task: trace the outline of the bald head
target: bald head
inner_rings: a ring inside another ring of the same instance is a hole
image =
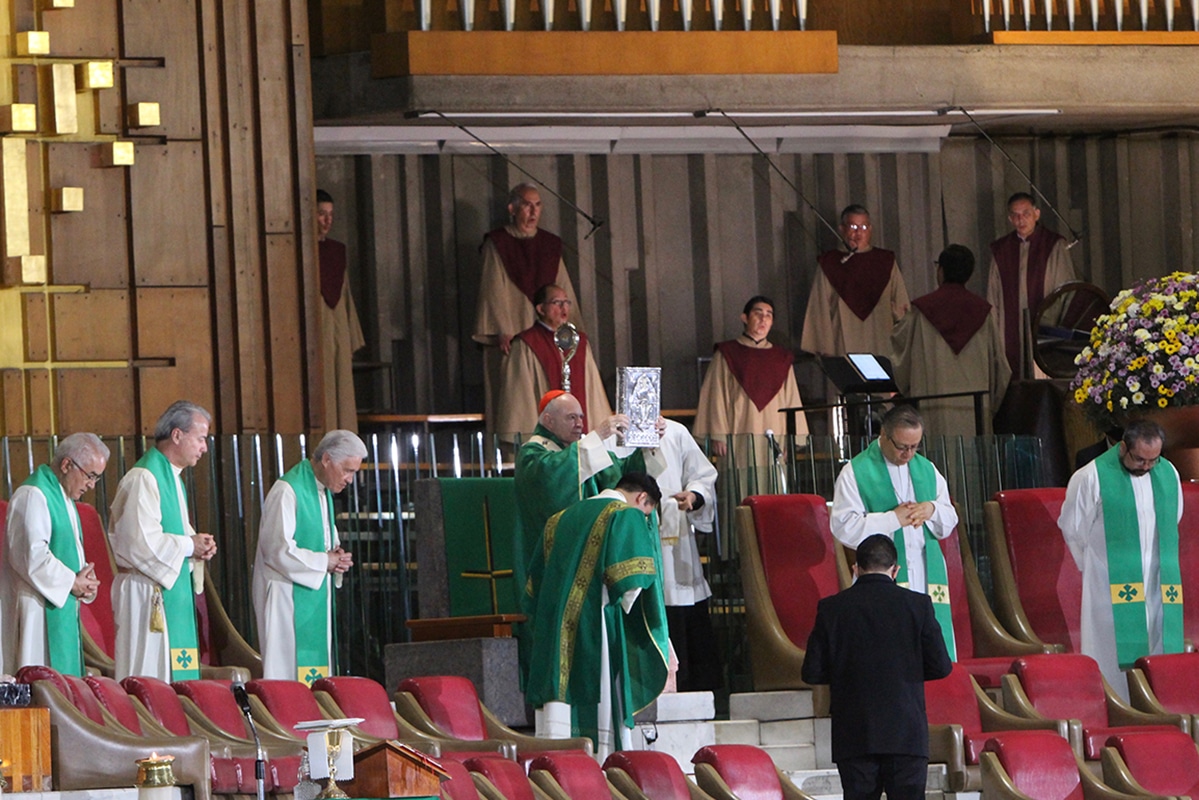
[[[540,424],[552,433],[565,444],[570,444],[581,439],[584,433],[583,414],[579,401],[572,394],[562,394],[555,398],[546,405],[539,419]]]

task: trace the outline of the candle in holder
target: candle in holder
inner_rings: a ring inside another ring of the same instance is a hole
[[[152,752],[149,757],[135,760],[138,768],[136,782],[138,790],[138,800],[171,800],[175,783],[172,766],[175,756],[167,754],[162,755]]]

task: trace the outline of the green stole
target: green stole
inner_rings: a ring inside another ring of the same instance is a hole
[[[188,680],[200,678],[198,637],[194,596],[186,558],[172,586],[164,586],[160,589],[170,645],[171,680]],[[171,535],[186,536],[183,510],[179,503],[179,492],[185,490],[171,463],[156,447],[151,447],[134,466],[146,469],[155,477],[160,497],[161,523],[163,532]]]
[[[81,527],[78,513],[73,504],[67,502],[60,482],[49,465],[42,465],[21,484],[36,488],[45,496],[51,523],[49,549],[52,555],[75,574],[83,567],[79,560]],[[82,640],[77,596],[69,593],[61,607],[54,607],[52,603],[44,603],[48,665],[63,674],[83,676]]]
[[[1138,657],[1149,654],[1145,590],[1137,509],[1130,475],[1120,462],[1119,447],[1113,447],[1095,460],[1102,502],[1108,568],[1118,661],[1122,669],[1129,668]],[[1179,498],[1173,471],[1165,461],[1160,460],[1150,472],[1159,550],[1164,652],[1169,653],[1183,652],[1183,602],[1179,556],[1178,508]]]
[[[294,637],[296,645],[295,661],[297,670],[296,679],[310,686],[317,680],[330,675],[331,663],[329,648],[329,618],[332,600],[329,577],[327,573],[317,590],[296,583],[292,583]],[[328,546],[325,540],[320,503],[320,493],[310,460],[303,460],[280,478],[291,486],[296,495],[296,514],[294,539],[298,547],[314,552],[327,553]],[[324,491],[328,512],[328,521],[330,532],[334,530],[332,493],[327,487]]]
[[[851,460],[859,493],[869,513],[880,513],[890,511],[899,505],[877,438],[862,452]],[[956,651],[946,563],[938,541],[924,524],[925,560],[928,593],[933,603],[935,616],[941,628],[951,660],[956,661]],[[916,502],[931,502],[936,500],[936,471],[931,461],[916,453],[908,464]],[[893,532],[900,568],[896,580],[899,586],[908,587],[906,552],[903,528]]]

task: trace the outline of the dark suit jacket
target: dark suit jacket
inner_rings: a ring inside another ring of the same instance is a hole
[[[832,756],[834,761],[873,755],[897,755],[928,756],[928,735],[923,682],[947,677],[952,667],[929,596],[897,586],[885,573],[863,573],[852,587],[819,601],[815,624],[809,639],[801,676],[807,684],[830,684],[832,723]]]

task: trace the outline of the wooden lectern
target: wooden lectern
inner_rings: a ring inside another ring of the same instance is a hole
[[[438,797],[441,781],[448,779],[449,775],[438,763],[414,749],[394,741],[384,741],[361,750],[354,755],[354,779],[343,784],[342,788],[352,798],[413,798]]]

